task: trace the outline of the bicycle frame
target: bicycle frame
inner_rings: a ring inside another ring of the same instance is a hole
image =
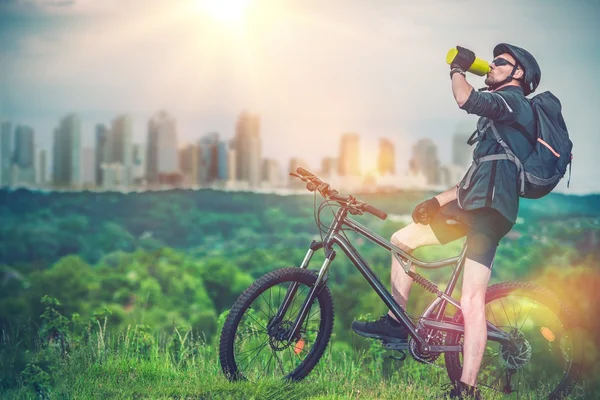
[[[461,346],[435,346],[427,344],[427,338],[418,334],[430,329],[446,332],[459,332],[464,334],[464,325],[445,321],[445,311],[448,304],[460,309],[460,303],[451,296],[464,266],[465,255],[467,247],[465,243],[459,256],[434,262],[426,262],[419,260],[359,223],[347,217],[348,211],[347,207],[341,207],[336,213],[323,242],[312,241],[300,268],[307,268],[315,252],[321,248],[325,250],[325,259],[319,271],[317,281],[305,300],[289,334],[290,341],[296,336],[315,298],[326,283],[329,266],[336,256],[333,246],[337,245],[352,262],[391,311],[407,328],[411,336],[421,347],[423,351],[434,352],[462,352]],[[400,307],[378,277],[346,237],[340,233],[343,228],[348,228],[388,251],[399,261],[405,271],[418,283],[437,296],[429,305],[421,316],[418,323],[414,324],[404,309]],[[445,291],[439,290],[436,285],[417,273],[410,271],[412,265],[427,269],[435,269],[454,265],[454,270]],[[297,290],[298,284],[293,282],[272,322],[281,321]],[[508,334],[487,321],[488,340],[504,343],[511,341]]]

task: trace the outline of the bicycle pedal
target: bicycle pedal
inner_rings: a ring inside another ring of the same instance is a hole
[[[382,342],[384,346],[387,350],[403,351],[408,349],[408,342],[397,342],[399,343],[391,342]]]

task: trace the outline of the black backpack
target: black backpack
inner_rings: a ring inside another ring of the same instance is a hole
[[[569,137],[566,125],[561,112],[561,102],[552,93],[547,91],[533,97],[530,101],[537,124],[536,134],[537,138],[534,148],[525,159],[520,160],[501,137],[492,120],[488,121],[494,137],[504,148],[506,154],[491,156],[484,156],[479,161],[488,161],[483,158],[509,159],[515,163],[519,174],[520,192],[521,197],[535,199],[540,198],[551,192],[565,174],[568,166],[569,170],[569,176],[568,187],[570,180],[572,157],[572,149],[573,145]]]

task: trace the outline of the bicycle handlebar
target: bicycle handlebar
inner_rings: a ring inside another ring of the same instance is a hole
[[[325,197],[340,202],[345,202],[349,206],[355,209],[369,213],[383,220],[387,219],[387,214],[383,211],[364,202],[356,200],[353,196],[340,196],[336,190],[331,188],[328,183],[324,182],[315,175],[301,167],[298,167],[296,171],[298,175],[294,174],[290,174],[293,176],[297,176],[304,181],[308,181],[307,189],[311,191],[317,190]]]

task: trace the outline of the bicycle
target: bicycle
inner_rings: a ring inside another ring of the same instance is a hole
[[[333,327],[334,311],[332,297],[327,284],[329,267],[336,257],[335,245],[342,250],[400,322],[409,330],[409,345],[382,341],[386,349],[399,351],[403,360],[406,356],[405,349],[417,361],[431,364],[444,353],[445,368],[452,383],[459,381],[462,371],[462,348],[464,329],[460,304],[451,296],[463,268],[466,249],[466,243],[459,256],[429,263],[417,259],[348,216],[369,213],[383,220],[388,217],[386,213],[352,196],[342,196],[328,184],[304,169],[299,167],[296,174],[289,174],[303,180],[310,192],[318,192],[325,198],[315,215],[323,241],[312,241],[300,266],[275,270],[259,278],[237,298],[228,315],[221,333],[219,356],[222,369],[229,380],[254,380],[269,376],[278,376],[291,381],[298,381],[307,376],[320,360],[329,342]],[[547,290],[530,283],[505,282],[489,286],[486,295],[486,312],[488,340],[479,375],[478,386],[510,395],[530,394],[537,398],[558,398],[569,393],[580,367],[580,356],[573,317],[569,309]],[[388,290],[344,234],[344,230],[351,230],[391,253],[415,282],[436,296],[416,322],[394,300]],[[435,283],[411,270],[412,265],[427,269],[454,266],[445,290],[440,290]],[[328,204],[337,204],[339,208],[327,230],[321,233],[320,212]],[[324,249],[325,259],[318,273],[307,269],[312,257],[320,249]],[[454,315],[448,315],[448,304],[456,309]]]

